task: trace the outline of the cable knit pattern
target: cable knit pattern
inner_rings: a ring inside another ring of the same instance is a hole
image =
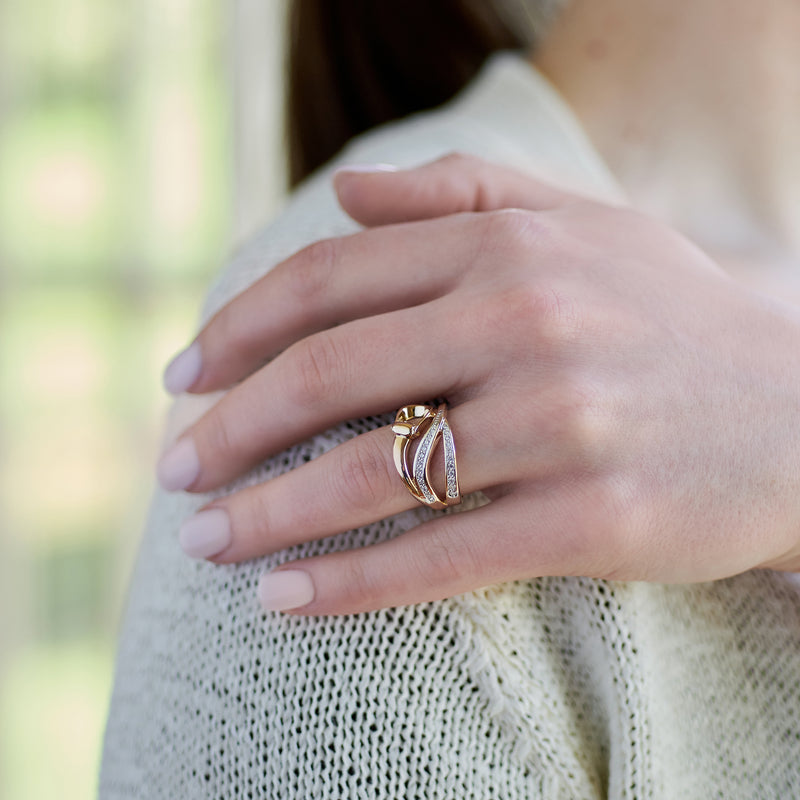
[[[218,566],[184,557],[176,541],[179,524],[209,498],[157,492],[151,509],[123,621],[100,780],[100,799],[350,798],[412,800],[638,798],[800,798],[800,598],[795,577],[761,571],[710,584],[683,586],[612,583],[579,578],[545,578],[492,586],[447,600],[342,617],[297,617],[259,611],[254,593],[261,573],[294,558],[372,545],[402,533],[434,513],[423,506],[393,518],[238,565]],[[615,200],[621,195],[567,108],[543,79],[515,55],[494,57],[474,85],[447,107],[373,132],[352,144],[339,162],[391,162],[405,167],[454,150],[468,151]],[[204,319],[286,256],[311,241],[356,230],[336,206],[327,168],[297,192],[278,220],[235,257],[210,292]],[[229,489],[267,480],[389,420],[375,417],[347,422],[273,458]],[[212,400],[181,397],[173,409],[170,427],[173,436]],[[449,513],[463,513],[483,501],[475,494]]]

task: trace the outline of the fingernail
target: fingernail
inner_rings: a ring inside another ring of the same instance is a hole
[[[298,608],[306,605],[314,599],[315,590],[310,576],[306,571],[286,569],[274,571],[262,576],[259,582],[257,593],[259,601],[263,609],[279,611]]]
[[[374,164],[355,164],[342,166],[335,171],[335,175],[348,172],[353,173],[367,173],[390,172],[397,172],[399,167],[385,163],[378,163]]]
[[[163,382],[165,389],[170,393],[174,395],[184,392],[192,386],[199,376],[202,364],[199,343],[195,342],[179,353],[173,358],[164,371]]]
[[[200,464],[195,445],[191,438],[185,438],[180,440],[162,455],[157,466],[157,477],[160,484],[166,491],[175,491],[187,488],[197,479],[200,471]]]
[[[179,532],[179,543],[184,552],[192,558],[204,559],[215,555],[227,548],[231,541],[231,534],[229,516],[223,508],[212,508],[198,513],[185,521],[182,525]]]

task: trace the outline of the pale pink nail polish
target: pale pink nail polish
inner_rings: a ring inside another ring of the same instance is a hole
[[[231,532],[229,516],[223,508],[212,508],[200,512],[186,520],[182,525],[179,532],[179,543],[184,552],[190,557],[201,559],[208,558],[221,552],[227,548],[231,541]]]
[[[191,438],[185,438],[180,440],[162,455],[157,466],[157,477],[160,484],[166,491],[175,491],[185,489],[192,485],[198,477],[200,470],[200,464],[195,444]]]
[[[390,164],[382,163],[374,164],[355,164],[345,165],[336,169],[334,174],[345,173],[363,173],[394,172],[398,171],[398,167]]]
[[[257,593],[259,601],[263,609],[279,611],[298,608],[306,605],[314,599],[315,591],[310,575],[305,571],[288,569],[275,571],[262,576],[258,586]]]
[[[195,342],[176,355],[166,367],[163,378],[164,387],[171,394],[175,395],[186,391],[195,383],[200,374],[202,363],[199,343]]]

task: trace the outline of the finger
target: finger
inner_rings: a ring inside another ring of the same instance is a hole
[[[481,508],[460,513],[442,515],[390,540],[371,546],[287,563],[262,578],[258,589],[259,601],[266,610],[285,610],[304,615],[340,615],[438,600],[494,584],[546,575],[604,574],[611,569],[594,533],[584,527],[578,505],[564,492],[544,491],[536,498],[516,492]]]
[[[222,563],[237,562],[352,529],[418,506],[395,469],[393,454],[394,434],[389,426],[359,435],[310,462],[266,482],[215,500],[183,524],[179,541],[189,555]],[[470,400],[450,410],[448,417],[456,444],[460,488],[464,495],[480,490],[495,498],[500,493],[491,490],[515,482],[523,473],[527,480],[552,479],[564,473],[572,457],[570,446],[565,444],[563,427],[554,422],[554,407],[542,398],[528,396],[525,406],[510,399],[508,411],[497,416],[494,398]],[[444,464],[439,447],[431,467],[432,480],[441,497],[444,492]],[[534,449],[527,444],[532,427],[538,432]]]
[[[216,313],[188,348],[176,356],[165,371],[164,384],[174,394],[185,391],[203,393],[227,387],[249,375],[265,361],[300,339],[348,320],[416,305],[444,294],[476,254],[475,241],[483,227],[471,225],[461,216],[442,222],[420,222],[410,226],[395,226],[315,243],[280,264]]]
[[[182,436],[178,443],[161,458],[158,469],[160,483],[168,490],[206,491],[223,485],[267,457],[345,420],[394,410],[409,399],[447,396],[457,403],[459,392],[481,378],[493,365],[483,360],[464,356],[481,349],[481,332],[461,307],[449,312],[446,307],[456,302],[450,298],[431,304],[358,320],[309,337],[294,345],[226,395]],[[453,320],[446,337],[418,335],[420,331],[436,330],[436,321],[445,315]],[[458,341],[462,358],[452,358],[452,341]]]
[[[417,506],[418,502],[410,493],[395,468],[393,454],[394,436],[390,425],[353,438],[312,461],[260,485],[251,487],[215,501],[185,522],[181,529],[181,542],[189,556],[211,558],[218,563],[236,562],[361,526]],[[490,403],[477,401],[458,406],[448,417],[457,445],[460,488],[464,494],[512,479],[519,466],[508,457],[508,446],[513,437],[492,427],[488,436],[467,423],[469,419],[484,418]],[[431,466],[434,485],[443,495],[444,465],[439,446]]]
[[[550,209],[587,199],[551,186],[517,170],[492,164],[473,156],[453,154],[414,169],[393,171],[379,170],[373,171],[340,169],[334,176],[334,186],[343,209],[356,220],[366,226],[375,226],[444,216],[461,212],[478,212],[511,208],[534,210]]]

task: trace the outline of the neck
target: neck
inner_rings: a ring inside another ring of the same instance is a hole
[[[556,86],[579,117],[598,150],[629,195],[633,205],[662,218],[709,249],[744,255],[775,251],[796,258],[800,252],[800,3],[792,0],[572,0],[534,56],[535,64]]]

